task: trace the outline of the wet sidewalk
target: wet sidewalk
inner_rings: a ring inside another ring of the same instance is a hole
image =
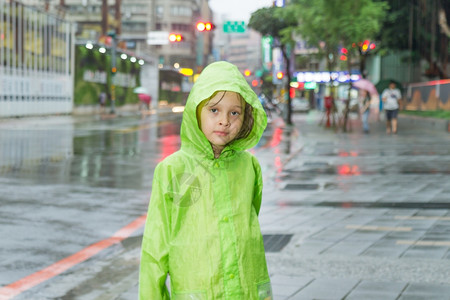
[[[263,202],[259,219],[265,243],[267,261],[275,300],[310,299],[381,299],[450,299],[450,185],[450,133],[407,120],[399,119],[399,134],[387,136],[383,122],[372,120],[370,134],[363,134],[358,118],[351,119],[351,130],[347,133],[320,125],[321,113],[313,111],[307,114],[294,114],[294,126],[288,128],[280,118],[274,118],[259,146],[252,151],[260,162],[264,176]],[[22,294],[19,299],[137,299],[140,246],[143,227],[130,237],[62,275],[42,284],[38,295]]]
[[[290,149],[280,142],[280,151],[274,157],[257,155],[266,169],[262,174],[268,174],[265,180],[264,202],[260,216],[261,229],[265,237],[267,256],[275,299],[450,299],[450,178],[450,135],[443,130],[438,130],[431,126],[399,119],[399,135],[386,135],[383,121],[371,121],[371,134],[363,134],[358,119],[352,120],[351,132],[345,133],[317,125],[321,115],[311,113],[294,117],[295,129],[285,137],[284,142],[290,145]],[[276,172],[268,172],[271,158]]]

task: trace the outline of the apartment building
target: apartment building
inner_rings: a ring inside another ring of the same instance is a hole
[[[179,67],[190,68],[197,71],[207,64],[212,47],[212,41],[213,33],[209,32],[200,33],[196,31],[196,23],[201,20],[212,21],[212,13],[207,0],[44,0],[23,0],[24,4],[34,6],[77,23],[76,39],[80,42],[87,40],[101,42],[105,41],[104,34],[112,31],[116,32],[119,46],[133,52],[137,55],[143,55],[155,57],[159,63],[160,67],[167,68]],[[162,45],[147,45],[148,33],[152,31],[159,31],[182,34],[183,38],[182,42],[175,42]],[[102,9],[103,5],[107,6],[106,12]]]

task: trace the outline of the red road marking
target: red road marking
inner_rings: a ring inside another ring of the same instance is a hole
[[[62,273],[72,267],[90,258],[105,249],[120,242],[131,235],[135,231],[144,225],[146,220],[146,215],[143,215],[121,229],[112,236],[106,239],[102,240],[87,247],[74,254],[63,259],[45,268],[6,286],[0,288],[0,300],[7,300],[37,285]]]

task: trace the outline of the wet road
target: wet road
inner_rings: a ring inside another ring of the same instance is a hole
[[[3,121],[0,125],[0,239],[2,243],[0,254],[0,286],[7,285],[75,253],[92,244],[111,236],[121,228],[146,213],[154,167],[159,161],[179,148],[179,128],[182,114],[173,114],[164,116],[153,115],[143,118],[136,116],[101,119],[97,117],[53,117]]]

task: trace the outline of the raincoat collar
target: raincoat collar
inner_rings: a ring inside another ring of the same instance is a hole
[[[253,127],[249,135],[245,138],[233,141],[224,148],[220,157],[228,157],[238,151],[242,151],[253,147],[257,144],[263,133],[267,124],[267,118],[264,110],[256,94],[250,87],[241,73],[235,65],[224,61],[212,63],[205,68],[199,76],[190,93],[186,103],[181,126],[181,150],[193,154],[202,156],[210,159],[214,159],[214,154],[211,145],[199,127],[196,113],[197,107],[202,101],[211,97],[215,92],[222,91],[231,91],[239,93],[244,99],[249,104],[253,107],[253,114],[254,122]]]

